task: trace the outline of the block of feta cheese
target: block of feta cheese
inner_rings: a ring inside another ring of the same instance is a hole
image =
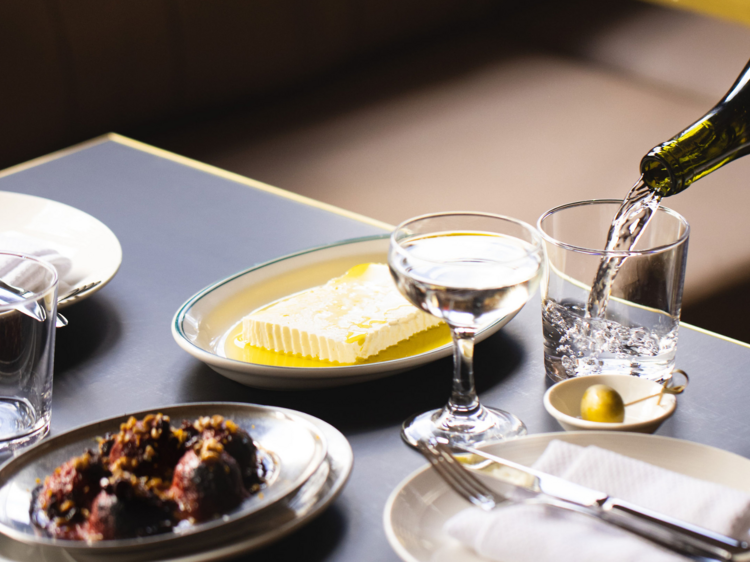
[[[360,264],[323,285],[287,297],[260,308],[244,318],[242,336],[246,344],[286,353],[346,364],[351,364],[371,356],[416,334],[439,324],[440,320],[416,308],[400,294],[392,279],[387,264]]]

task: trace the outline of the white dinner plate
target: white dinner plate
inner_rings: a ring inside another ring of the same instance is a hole
[[[173,337],[180,347],[222,375],[248,386],[273,389],[292,389],[339,386],[393,375],[450,355],[452,351],[450,344],[402,358],[352,365],[313,367],[290,367],[247,362],[228,358],[224,350],[227,339],[245,315],[262,306],[281,298],[325,283],[332,278],[340,276],[353,266],[364,263],[387,263],[389,234],[371,237],[352,239],[286,256],[254,267],[217,282],[193,296],[177,311],[172,324]],[[503,327],[518,310],[478,333],[477,341],[482,341]]]
[[[319,419],[304,413],[282,408],[274,408],[278,413],[300,417],[316,427],[327,443],[327,456],[316,473],[291,497],[284,501],[275,517],[264,515],[250,519],[236,531],[233,537],[222,536],[208,544],[194,544],[188,549],[161,549],[131,554],[123,553],[107,558],[115,562],[213,562],[240,555],[276,542],[321,514],[339,495],[347,481],[353,465],[353,454],[347,439],[335,428]],[[9,562],[27,562],[34,559],[43,562],[94,562],[90,557],[74,555],[63,550],[37,545],[27,545],[0,535],[0,557]]]
[[[0,234],[19,234],[36,240],[71,260],[72,268],[60,281],[58,292],[60,296],[72,288],[100,281],[99,285],[60,304],[59,308],[64,308],[75,302],[85,299],[103,288],[116,274],[122,261],[122,250],[118,239],[108,227],[90,215],[70,206],[44,198],[18,193],[0,191]]]
[[[595,445],[682,474],[717,483],[750,493],[750,460],[726,451],[693,442],[664,437],[631,433],[616,433],[603,431],[538,434],[482,448],[486,451],[530,467],[543,452],[550,441],[556,439],[583,446]],[[413,473],[397,486],[388,499],[384,512],[384,527],[389,542],[401,559],[407,562],[445,562],[459,560],[463,562],[486,562],[486,560],[444,533],[443,526],[448,519],[470,505],[451,490],[429,465]]]

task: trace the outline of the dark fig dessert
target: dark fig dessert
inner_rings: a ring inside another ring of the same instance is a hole
[[[193,422],[185,421],[176,430],[171,427],[170,418],[161,414],[149,414],[139,421],[132,417],[115,433],[100,438],[98,451],[89,450],[59,466],[34,492],[30,511],[33,524],[52,538],[93,541],[132,538],[169,532],[182,521],[195,522],[207,521],[225,514],[238,507],[244,499],[259,491],[264,482],[265,470],[259,459],[257,446],[247,432],[222,416],[202,417]]]

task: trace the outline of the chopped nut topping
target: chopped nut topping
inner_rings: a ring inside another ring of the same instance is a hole
[[[122,424],[121,424],[120,428],[123,432],[128,430],[132,430],[136,425],[137,421],[135,417],[131,416],[127,421],[126,423]]]
[[[208,439],[203,442],[199,456],[202,461],[215,461],[219,459],[221,454],[224,450],[223,446],[217,439]]]
[[[162,479],[157,477],[156,477],[149,479],[146,484],[146,488],[150,489],[163,487],[162,486],[164,483]]]
[[[170,425],[170,418],[161,414],[148,414],[139,420],[132,416],[120,425],[120,431],[97,439],[98,447],[59,465],[40,487],[31,513],[33,523],[53,537],[91,541],[112,538],[110,529],[101,535],[98,529],[120,524],[109,516],[112,506],[134,502],[154,510],[154,524],[149,518],[139,522],[139,531],[148,534],[167,532],[180,521],[202,521],[228,512],[251,493],[258,493],[263,483],[263,464],[255,457],[256,445],[236,423],[220,415],[206,416],[191,420],[180,420],[182,428],[173,429]],[[210,463],[212,478],[226,479],[227,485],[233,487],[231,493],[222,493],[222,508],[206,507],[203,514],[200,499],[207,489],[202,473],[192,454],[183,462],[187,451],[193,451],[201,463]],[[101,497],[117,498],[117,502],[105,501]],[[223,502],[224,497],[232,498],[227,502]],[[198,500],[192,499],[196,493]]]

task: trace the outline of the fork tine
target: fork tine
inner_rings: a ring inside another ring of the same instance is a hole
[[[473,476],[465,474],[463,467],[454,459],[450,455],[447,457],[439,451],[436,451],[438,455],[437,459],[438,463],[437,467],[447,481],[452,481],[454,484],[454,489],[458,489],[462,491],[465,498],[472,503],[488,511],[494,508],[499,502],[491,491],[477,484]]]
[[[86,292],[99,285],[102,281],[96,281],[73,289],[58,299],[58,303],[71,299],[78,296],[82,293]]]
[[[418,448],[443,480],[457,493],[463,498],[472,503],[481,507],[483,502],[481,498],[476,497],[460,480],[456,479],[452,472],[445,465],[445,463],[440,454],[436,450],[426,443],[419,443]]]
[[[467,485],[462,479],[457,477],[453,470],[449,467],[438,451],[430,448],[431,462],[438,473],[458,492],[467,499],[473,503],[483,503],[483,499],[480,494],[476,494],[474,489]]]
[[[435,448],[439,453],[444,461],[447,468],[453,473],[455,477],[463,482],[467,489],[471,490],[474,495],[481,496],[488,498],[495,504],[499,503],[505,498],[501,498],[480,481],[476,476],[471,473],[453,456],[452,452],[448,446],[439,442],[435,444]]]
[[[417,445],[418,449],[448,485],[462,497],[473,504],[488,511],[494,508],[497,503],[495,496],[486,488],[487,493],[482,493],[470,480],[475,478],[469,474],[470,479],[466,478],[452,466],[459,464],[450,456],[451,462],[436,448],[434,443],[419,442]],[[462,466],[458,469],[464,470]]]

